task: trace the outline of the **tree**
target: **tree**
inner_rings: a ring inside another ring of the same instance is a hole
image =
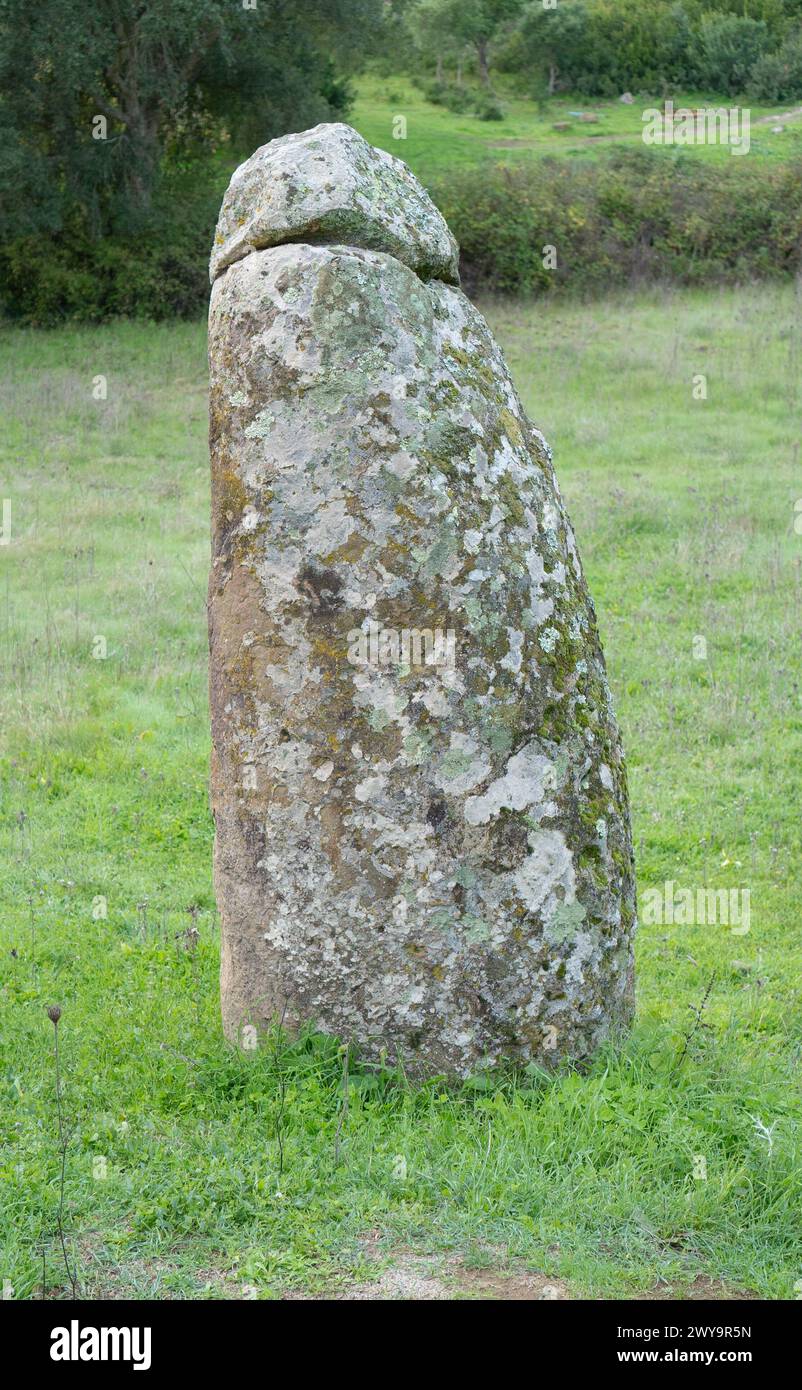
[[[380,24],[381,0],[306,0],[301,8],[285,0],[257,0],[253,8],[243,8],[249,0],[44,0],[0,0],[0,237],[32,231],[56,231],[68,216],[81,215],[96,234],[134,226],[146,216],[164,161],[211,149],[223,139],[242,150],[282,132],[341,115],[348,90],[340,75],[349,69],[349,53],[364,51]]]
[[[410,17],[413,28],[419,35],[438,34],[442,43],[449,34],[453,43],[472,48],[475,55],[480,79],[487,86],[490,80],[491,46],[503,31],[505,26],[515,19],[521,11],[523,0],[423,0]]]
[[[553,9],[545,10],[540,0],[536,0],[524,12],[521,22],[521,48],[526,66],[532,72],[546,75],[548,95],[553,94],[561,77],[575,80],[578,75],[585,72],[595,60],[590,41],[588,14],[582,0],[569,4],[564,0]]]
[[[454,59],[458,62],[466,45],[464,37],[457,33],[455,27],[460,6],[457,0],[421,0],[410,12],[408,22],[418,51],[435,57],[437,82],[442,83],[444,78],[443,63],[445,59]]]

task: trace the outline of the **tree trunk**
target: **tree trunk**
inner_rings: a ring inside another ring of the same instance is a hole
[[[484,85],[489,85],[490,78],[489,73],[489,60],[488,51],[489,47],[487,39],[483,38],[477,41],[477,53],[480,78]]]

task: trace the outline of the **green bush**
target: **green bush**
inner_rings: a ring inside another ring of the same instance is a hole
[[[496,99],[488,93],[483,93],[476,103],[474,110],[479,119],[485,121],[499,121],[504,119],[504,110]]]
[[[702,67],[705,80],[713,90],[729,95],[736,95],[745,91],[752,69],[770,47],[770,36],[766,23],[748,17],[729,14],[706,17],[701,25]]]
[[[470,292],[488,290],[514,293],[591,292],[647,281],[699,284],[796,273],[802,256],[802,160],[777,166],[733,160],[724,165],[706,164],[683,150],[613,150],[606,158],[568,161],[549,159],[513,168],[492,165],[451,175],[432,190],[460,243],[464,284]],[[122,316],[159,320],[203,314],[208,301],[207,267],[216,216],[229,171],[221,165],[205,165],[165,179],[145,225],[96,240],[77,219],[56,235],[22,236],[0,248],[0,304],[6,315],[38,326],[67,320],[92,322]],[[557,264],[551,269],[545,247],[555,247]]]
[[[422,90],[427,100],[433,104],[443,106],[455,114],[460,114],[466,111],[471,107],[473,99],[471,92],[467,87],[451,83],[434,81],[424,84]]]
[[[92,237],[85,220],[75,213],[58,233],[21,236],[0,246],[0,306],[6,316],[43,327],[67,320],[94,322],[121,316],[158,320],[196,316],[205,309],[209,293],[208,262],[217,214],[227,178],[225,172],[208,165],[173,174],[162,183],[148,215],[136,228],[121,228],[112,236]]]
[[[794,35],[775,53],[764,54],[753,67],[748,86],[748,94],[753,100],[768,102],[802,100],[802,36]]]
[[[436,186],[434,194],[460,243],[463,283],[469,292],[547,293],[562,290],[589,292],[646,281],[691,284],[741,281],[751,276],[794,275],[802,260],[802,161],[778,166],[707,165],[680,151],[616,151],[603,161],[569,162],[546,160],[523,167],[502,167],[458,174]],[[556,248],[556,267],[547,268],[550,258],[547,247]]]

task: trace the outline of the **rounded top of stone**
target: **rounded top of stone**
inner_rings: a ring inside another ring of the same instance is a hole
[[[221,207],[210,265],[210,278],[213,282],[227,267],[253,251],[292,241],[337,243],[390,253],[425,279],[435,278],[458,285],[458,246],[445,221],[418,180],[401,160],[370,144],[349,125],[342,123],[323,124],[303,132],[278,138],[261,147],[234,172]]]

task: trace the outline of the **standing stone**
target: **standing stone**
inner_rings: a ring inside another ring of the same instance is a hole
[[[212,262],[210,326],[213,553],[209,602],[216,886],[223,930],[222,1001],[225,1032],[235,1040],[278,1017],[293,1029],[306,1022],[358,1045],[362,1056],[403,1060],[413,1071],[463,1076],[504,1059],[549,1065],[586,1056],[632,1015],[634,890],[625,772],[593,610],[546,443],[524,414],[502,355],[485,321],[457,287],[457,246],[441,216],[405,165],[337,123],[270,142],[236,171],[222,205]]]

